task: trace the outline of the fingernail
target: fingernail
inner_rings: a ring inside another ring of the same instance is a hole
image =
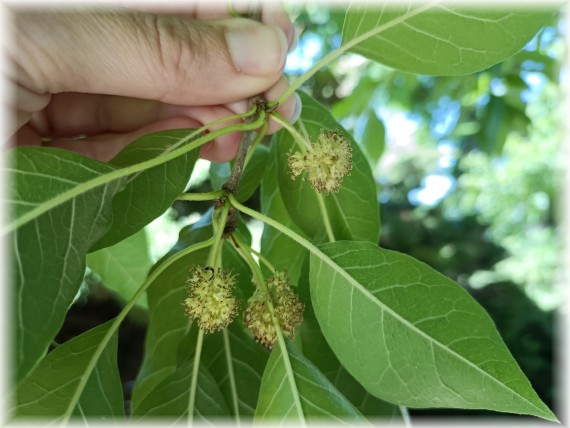
[[[294,96],[296,100],[295,103],[295,109],[290,119],[290,123],[295,123],[299,118],[301,114],[302,110],[302,103],[300,97],[297,93],[294,93],[293,97]]]
[[[275,73],[279,71],[284,67],[288,45],[287,39],[283,31],[279,27],[259,24],[238,28],[230,28],[226,33],[226,38],[230,54],[233,62],[237,69],[242,72],[253,75],[266,75]]]

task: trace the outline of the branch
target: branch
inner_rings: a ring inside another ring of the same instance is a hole
[[[250,131],[245,131],[242,136],[234,162],[229,180],[223,187],[223,189],[235,195],[237,195],[244,167],[246,156],[249,149],[256,136],[256,130],[252,130]],[[251,106],[256,105],[257,109],[256,113],[246,118],[246,123],[253,122],[258,119],[260,112],[265,110],[265,101],[259,96],[251,99]]]

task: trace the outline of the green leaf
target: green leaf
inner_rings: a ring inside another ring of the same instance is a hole
[[[237,199],[242,202],[250,198],[258,187],[264,174],[269,156],[269,149],[263,145],[258,145],[255,150],[243,173],[242,179],[239,185]],[[221,189],[224,184],[228,182],[231,172],[231,164],[228,162],[224,163],[211,163],[210,168],[210,181],[214,189]]]
[[[202,352],[202,361],[213,376],[218,384],[232,415],[245,416],[249,417],[253,416],[258,399],[262,376],[270,354],[243,331],[242,327],[234,323],[222,332],[208,335],[204,338],[204,346]]]
[[[133,412],[133,421],[139,421],[145,417],[152,417],[163,416],[178,417],[177,421],[188,415],[190,391],[194,360],[192,359],[163,379],[142,401]],[[211,417],[226,417],[229,412],[215,379],[203,364],[200,364],[198,372],[197,390],[193,416],[199,416],[191,419],[194,421],[207,420]]]
[[[299,295],[305,305],[304,317],[299,332],[302,352],[331,382],[362,414],[369,418],[374,417],[401,419],[402,415],[400,408],[396,405],[381,400],[368,393],[344,368],[336,357],[326,341],[314,313],[310,299],[309,268],[309,258],[303,266],[302,278],[298,286]]]
[[[261,253],[273,264],[276,269],[285,270],[292,284],[297,284],[300,276],[304,260],[306,260],[308,253],[306,249],[284,234],[271,227],[264,227],[261,239]],[[276,162],[278,154],[277,144],[272,144],[265,175],[261,184],[261,193],[260,198],[262,213],[272,218],[291,229],[302,236],[307,237],[296,225],[291,218],[288,212],[280,192],[277,180],[277,175]]]
[[[325,419],[337,423],[348,423],[361,422],[363,418],[350,402],[337,391],[327,378],[290,343],[286,341],[285,350],[277,343],[272,352],[263,376],[259,399],[255,415],[255,422],[261,422],[294,421],[303,422],[307,419],[316,421]]]
[[[555,417],[539,398],[502,341],[490,317],[460,286],[422,263],[404,254],[382,249],[370,243],[360,242],[336,242],[319,246],[324,254],[312,253],[310,273],[311,295],[314,310],[327,342],[343,365],[369,392],[382,399],[412,407],[444,407],[486,409],[513,413],[528,414],[555,421]]]
[[[17,402],[15,413],[17,417],[40,417],[46,420],[64,420],[71,415],[86,417],[97,417],[103,420],[121,421],[124,416],[124,409],[122,387],[117,365],[117,335],[115,331],[97,362],[92,372],[88,374],[88,366],[93,363],[95,349],[102,341],[113,321],[113,319],[59,346],[47,355],[32,372],[18,387],[16,392]],[[87,382],[83,385],[84,377],[88,376]]]
[[[385,135],[386,131],[383,122],[378,118],[373,110],[370,110],[368,114],[367,124],[362,139],[362,144],[373,166],[375,165],[383,154],[385,146]]]
[[[364,240],[374,242],[378,241],[380,228],[376,184],[368,162],[358,146],[347,132],[336,122],[327,109],[309,96],[300,92],[303,108],[301,116],[295,126],[300,131],[303,124],[311,140],[316,141],[321,129],[339,129],[351,141],[353,166],[350,176],[345,177],[340,192],[323,196],[330,221],[336,239]],[[325,228],[315,191],[308,182],[301,179],[292,180],[288,164],[288,157],[291,150],[296,150],[296,146],[290,134],[283,129],[276,136],[274,143],[278,146],[277,165],[279,190],[289,215],[305,234],[315,239],[325,237]]]
[[[149,322],[145,344],[145,352],[144,359],[133,390],[132,405],[135,410],[147,394],[162,380],[174,372],[177,366],[177,357],[176,350],[189,331],[191,324],[185,314],[181,303],[186,295],[186,280],[191,266],[205,264],[207,260],[209,249],[204,249],[195,252],[176,261],[165,270],[150,286],[147,291],[149,310]],[[247,266],[228,242],[224,242],[222,258],[224,266],[236,273],[239,284],[235,293],[243,305],[253,292],[250,272]],[[213,235],[210,211],[196,223],[181,230],[178,241],[171,251],[157,263],[156,267],[170,257],[185,248],[208,239]],[[247,233],[240,224],[239,229],[243,234]]]
[[[347,372],[338,360],[328,345],[321,331],[314,314],[306,310],[300,333],[302,344],[303,353],[330,381],[338,390],[342,394],[364,415],[368,417],[381,418],[402,418],[401,412],[397,405],[380,400],[369,393]]]
[[[362,414],[368,417],[388,417],[401,418],[401,414],[398,406],[379,399],[366,391],[346,370],[340,363],[328,345],[320,329],[316,319],[309,319],[305,313],[305,318],[301,327],[301,337],[303,345],[303,353],[331,382]]]
[[[145,230],[143,229],[115,245],[110,247],[105,248],[87,255],[87,264],[89,268],[99,276],[100,276],[105,286],[115,292],[124,303],[130,299],[144,281],[152,265],[148,249],[148,244]],[[147,300],[145,295],[137,302],[142,307],[147,308]]]
[[[198,156],[199,150],[193,150],[183,155],[154,167],[132,175],[128,179],[128,184],[113,200],[113,223],[111,229],[98,241],[93,250],[111,246],[134,234],[163,213],[170,207],[178,195],[184,191],[188,182]],[[168,151],[170,147],[188,135],[193,130],[187,129],[177,129],[175,130],[161,131],[143,136],[128,145],[110,161],[111,164],[123,168],[152,159]]]
[[[123,186],[125,180],[116,180],[80,194],[68,201],[58,205],[12,231],[8,241],[13,250],[12,260],[15,289],[13,295],[16,378],[21,380],[46,353],[49,345],[61,327],[66,313],[78,291],[85,273],[85,255],[89,248],[107,229],[111,221],[111,199]],[[100,177],[114,171],[113,167],[68,151],[35,147],[23,147],[10,151],[8,183],[10,187],[13,220],[22,218],[47,201],[70,189],[76,188],[86,181]]]
[[[485,69],[513,55],[527,43],[543,25],[548,24],[550,14],[535,10],[530,11],[497,9],[485,10],[478,8],[434,3],[418,4],[405,9],[400,7],[386,8],[372,2],[360,2],[349,5],[342,33],[342,45],[356,44],[348,50],[402,71],[433,75],[457,75],[468,74]]]

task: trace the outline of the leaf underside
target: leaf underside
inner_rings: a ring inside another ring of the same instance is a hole
[[[47,355],[18,387],[16,392],[17,402],[14,414],[18,417],[35,417],[50,420],[60,420],[66,413],[81,418],[89,417],[107,421],[112,420],[121,421],[124,415],[122,388],[117,365],[117,336],[115,332],[89,376],[84,388],[80,390],[80,381],[87,373],[87,368],[93,358],[93,353],[107,332],[113,320],[111,320],[78,336],[59,346]],[[80,396],[74,407],[75,396]]]
[[[412,407],[430,407],[477,408],[532,415],[551,420],[557,419],[538,397],[502,341],[490,317],[460,286],[422,263],[404,254],[382,249],[373,244],[362,242],[336,242],[320,246],[325,256],[312,254],[310,271],[311,297],[315,313],[327,341],[345,368],[370,392],[381,399]]]
[[[400,6],[381,5],[376,2],[367,1],[352,4],[347,11],[342,32],[342,44],[346,44],[358,37],[376,28],[381,31],[351,48],[351,51],[399,70],[408,72],[432,75],[460,75],[473,73],[487,68],[515,54],[532,38],[541,27],[549,22],[550,13],[538,10],[500,10],[481,10],[470,7],[442,4],[417,3],[409,2],[405,8]]]
[[[288,422],[309,420],[314,421],[324,420],[350,424],[356,422],[362,422],[362,416],[354,406],[331,384],[329,380],[288,341],[286,341],[286,350],[276,344],[271,354],[264,373],[260,392],[260,396],[255,415],[255,422]],[[286,360],[287,358],[291,365],[295,388],[291,387]],[[299,411],[295,404],[296,398],[300,401],[302,415]]]

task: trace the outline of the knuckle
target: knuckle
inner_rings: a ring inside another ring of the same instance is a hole
[[[152,60],[158,77],[169,82],[161,99],[168,99],[172,93],[181,87],[192,87],[192,75],[209,72],[206,68],[212,57],[219,54],[219,49],[214,48],[220,44],[216,38],[222,35],[206,22],[194,21],[190,23],[173,17],[148,15],[146,19],[146,25],[152,29],[148,33],[154,48],[155,56]]]

